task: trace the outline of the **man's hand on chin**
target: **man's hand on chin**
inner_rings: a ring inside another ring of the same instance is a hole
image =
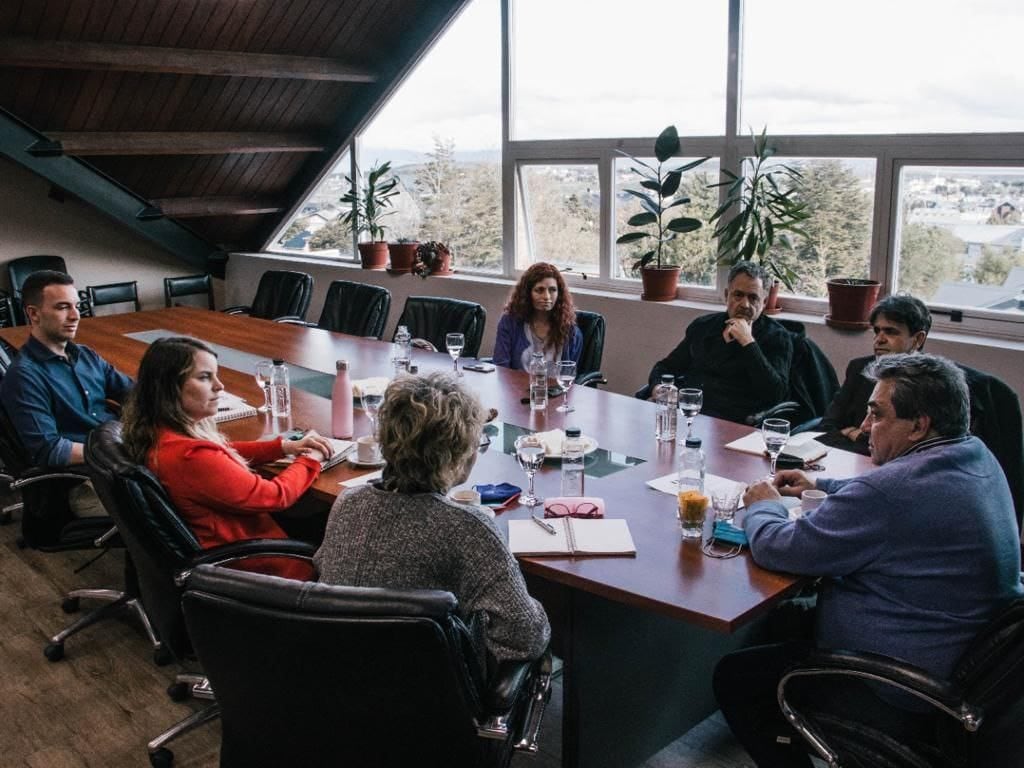
[[[742,346],[746,346],[754,341],[752,333],[752,324],[747,318],[739,317],[726,319],[723,337],[726,343],[735,341]]]

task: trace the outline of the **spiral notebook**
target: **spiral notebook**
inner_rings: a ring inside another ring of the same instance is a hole
[[[226,391],[222,391],[219,397],[218,404],[218,412],[213,418],[216,423],[220,423],[249,417],[259,415],[256,407],[248,404],[241,398],[235,395],[230,394]]]
[[[591,519],[560,517],[543,520],[555,530],[555,534],[550,533],[532,519],[520,520],[509,520],[509,547],[512,554],[528,556],[636,556],[636,550],[626,519]]]

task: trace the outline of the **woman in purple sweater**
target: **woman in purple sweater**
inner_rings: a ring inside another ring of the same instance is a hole
[[[511,292],[498,325],[493,360],[496,365],[522,370],[526,369],[533,353],[541,352],[547,361],[571,360],[578,363],[582,348],[582,333],[576,325],[574,304],[564,281],[556,266],[546,263],[536,263],[524,272]]]

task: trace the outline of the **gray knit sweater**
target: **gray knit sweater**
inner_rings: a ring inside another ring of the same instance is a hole
[[[323,542],[314,559],[321,581],[336,584],[404,589],[438,589],[451,591],[458,600],[461,619],[476,626],[489,653],[498,660],[538,657],[549,641],[550,629],[544,609],[529,595],[518,566],[503,541],[492,519],[482,509],[455,503],[438,493],[404,494],[389,492],[371,484],[349,489],[338,496],[332,508]]]

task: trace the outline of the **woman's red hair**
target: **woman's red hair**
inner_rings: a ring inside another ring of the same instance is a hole
[[[558,290],[558,297],[554,306],[549,313],[551,329],[548,341],[556,350],[560,350],[573,333],[576,317],[573,301],[566,284],[558,269],[553,264],[538,262],[529,267],[522,275],[510,293],[504,309],[509,314],[516,319],[525,322],[529,320],[533,312],[531,293],[534,286],[545,278],[553,278],[556,282]]]

